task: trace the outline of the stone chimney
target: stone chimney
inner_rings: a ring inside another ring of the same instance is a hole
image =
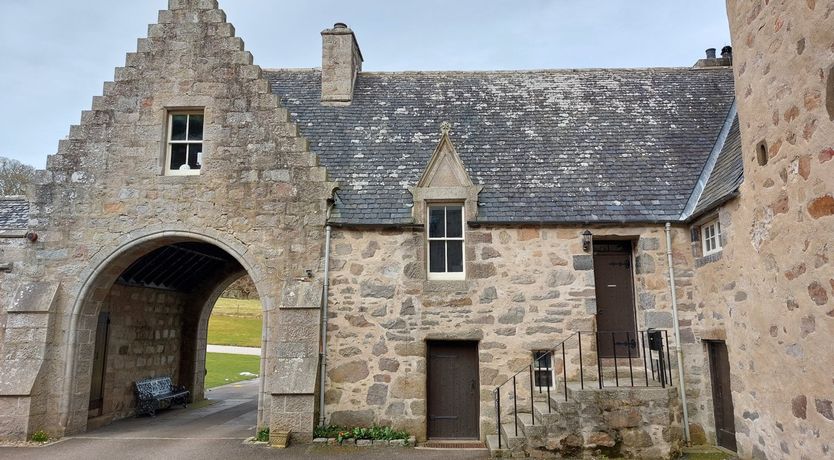
[[[349,105],[353,98],[353,92],[356,78],[361,70],[363,59],[353,31],[345,23],[337,23],[330,29],[326,29],[321,32],[322,42],[321,102],[325,105]]]
[[[704,68],[719,67],[732,66],[732,49],[729,45],[722,48],[720,58],[716,57],[716,48],[708,48],[706,51],[706,58],[698,60],[693,67],[696,68]]]

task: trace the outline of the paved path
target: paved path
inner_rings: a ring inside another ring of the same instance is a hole
[[[235,354],[261,356],[261,349],[252,347],[228,346],[207,344],[207,352]]]
[[[453,459],[457,460],[488,459],[486,451],[444,450],[427,450],[404,448],[346,448],[305,445],[294,445],[284,450],[245,444],[241,442],[255,433],[257,406],[258,379],[221,386],[208,391],[209,404],[199,404],[186,409],[178,408],[163,411],[153,418],[145,416],[128,418],[77,436],[72,436],[51,445],[28,448],[0,447],[0,459],[45,459],[78,460],[101,459],[134,460],[153,458],[190,459],[301,459],[352,458],[364,460],[403,459]]]

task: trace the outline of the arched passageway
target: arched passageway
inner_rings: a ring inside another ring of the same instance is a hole
[[[183,385],[190,391],[193,402],[204,399],[204,388],[207,328],[213,306],[226,287],[247,273],[244,259],[220,243],[183,235],[152,238],[127,246],[102,263],[85,288],[77,305],[77,321],[73,332],[76,339],[74,358],[70,430],[79,431],[133,415],[135,411],[134,381],[150,377],[170,376],[175,384]]]

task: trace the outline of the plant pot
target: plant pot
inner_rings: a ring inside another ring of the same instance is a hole
[[[290,431],[278,431],[276,432],[270,432],[269,441],[270,446],[274,448],[284,448],[288,447]]]

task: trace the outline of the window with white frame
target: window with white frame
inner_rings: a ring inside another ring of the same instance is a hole
[[[428,206],[428,279],[460,280],[465,278],[464,267],[464,249],[463,206],[459,204],[434,204]]]
[[[173,111],[168,113],[167,145],[166,164],[165,171],[166,175],[199,175],[202,166],[204,113],[201,109],[191,111]]]
[[[702,240],[703,256],[705,256],[716,253],[722,250],[720,222],[716,219],[706,223],[701,226]]]
[[[533,366],[534,374],[535,386],[543,388],[546,387],[553,387],[554,378],[552,361],[552,352],[548,351],[534,351],[533,354],[534,362]]]

